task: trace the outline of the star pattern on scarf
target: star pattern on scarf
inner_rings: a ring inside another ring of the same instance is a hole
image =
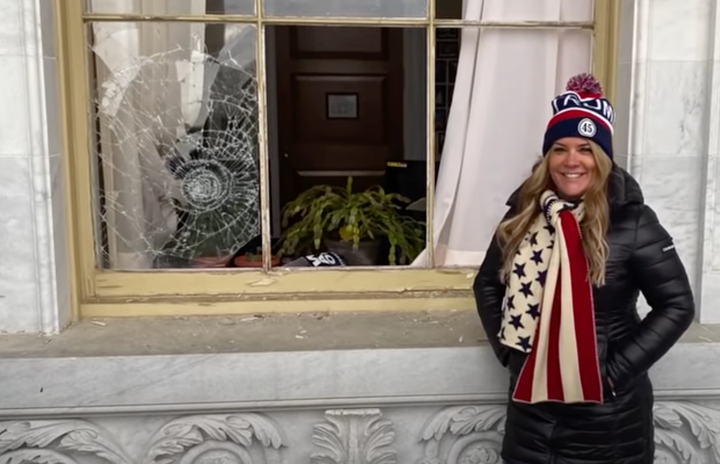
[[[514,302],[514,295],[511,295],[507,297],[506,303],[506,307],[509,309],[515,309]]]
[[[521,287],[520,292],[527,298],[528,296],[532,296],[533,294],[531,287],[533,282],[531,281],[527,282],[521,283]]]
[[[514,329],[523,328],[523,325],[521,321],[522,317],[522,315],[513,315],[515,316],[511,316],[511,324],[516,328]]]
[[[523,352],[529,352],[531,348],[532,344],[531,346],[530,336],[520,336],[519,338],[518,336],[518,341],[516,342],[517,346],[521,348]]]
[[[537,276],[536,280],[540,285],[540,286],[544,287],[547,275],[547,270],[543,270],[545,271],[539,271]]]
[[[537,265],[542,263],[542,250],[533,250],[531,260]]]
[[[554,228],[548,224],[543,216],[539,216],[530,231],[521,243],[519,248],[513,260],[513,265],[508,280],[505,299],[503,307],[503,318],[501,331],[497,334],[504,345],[526,352],[531,350],[537,322],[540,318],[543,290],[547,276],[547,269],[552,251],[554,240]]]
[[[533,320],[534,320],[538,318],[540,314],[539,307],[540,309],[540,305],[541,304],[538,303],[534,304],[528,304],[528,309],[525,313],[531,316]]]
[[[528,243],[529,242],[531,246],[537,246],[538,243],[537,239],[538,235],[538,232],[533,232],[528,239]]]

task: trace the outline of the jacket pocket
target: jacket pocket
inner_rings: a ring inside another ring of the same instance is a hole
[[[617,394],[616,387],[609,375],[608,364],[610,357],[610,350],[607,342],[599,340],[598,343],[598,353],[601,378],[603,389],[603,395],[606,400],[609,399],[615,398]]]
[[[513,384],[519,376],[528,356],[514,349],[510,349],[510,352],[508,358],[508,363],[507,367],[509,371]]]

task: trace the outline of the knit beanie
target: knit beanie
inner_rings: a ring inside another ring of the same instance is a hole
[[[590,74],[584,73],[572,77],[568,82],[565,92],[559,95],[552,100],[553,115],[548,123],[544,137],[543,154],[547,154],[551,146],[558,140],[565,137],[580,137],[589,139],[598,144],[612,160],[613,154],[612,143],[613,125],[615,117],[613,108],[609,101],[603,97],[601,84]]]

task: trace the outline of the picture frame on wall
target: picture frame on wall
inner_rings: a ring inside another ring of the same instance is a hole
[[[326,93],[326,119],[339,119],[350,120],[359,118],[359,99],[357,93]]]

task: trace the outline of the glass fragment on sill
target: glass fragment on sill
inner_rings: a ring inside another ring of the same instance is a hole
[[[95,206],[99,216],[98,248],[105,268],[128,270],[158,268],[225,267],[239,250],[258,239],[260,233],[257,92],[255,73],[255,27],[251,25],[176,23],[104,23],[92,24],[94,68],[96,85],[95,118],[97,164]]]

